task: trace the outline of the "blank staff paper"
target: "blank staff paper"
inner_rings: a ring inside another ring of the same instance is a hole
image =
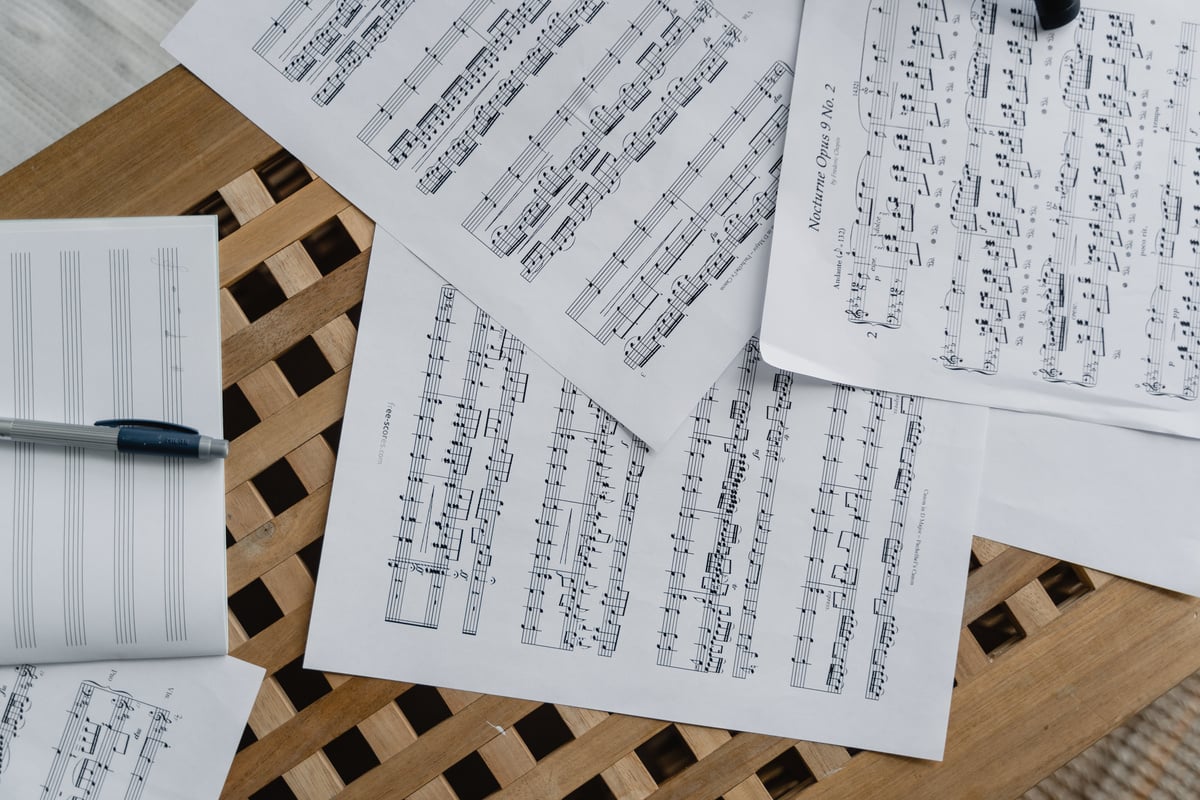
[[[223,465],[220,459],[206,462],[9,442],[0,443],[0,496],[8,507],[0,513],[0,581],[11,589],[0,593],[0,663],[223,654],[227,646],[224,604]],[[215,219],[214,218],[0,222],[0,314],[10,321],[0,327],[0,416],[89,424],[101,419],[140,418],[184,424],[220,436],[221,416]]]

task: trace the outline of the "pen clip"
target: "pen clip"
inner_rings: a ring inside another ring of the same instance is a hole
[[[93,425],[118,428],[124,426],[133,426],[158,429],[182,433],[199,434],[199,431],[190,427],[168,422],[134,418],[136,419],[113,419],[96,421]]]

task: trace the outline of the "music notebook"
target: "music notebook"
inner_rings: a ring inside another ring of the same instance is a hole
[[[4,441],[0,443],[0,498],[8,508],[0,514],[0,580],[10,588],[0,594],[0,664],[225,654],[226,648],[224,505],[223,461],[201,461]],[[0,329],[0,416],[90,425],[99,419],[138,418],[185,424],[216,436],[222,429],[215,217],[0,222],[0,308],[10,321]]]

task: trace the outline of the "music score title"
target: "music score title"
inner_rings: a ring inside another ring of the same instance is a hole
[[[819,134],[814,162],[817,168],[808,224],[810,230],[819,231],[822,217],[827,169],[830,163],[831,137],[835,87],[827,83],[823,86],[828,94],[820,107],[818,120]]]

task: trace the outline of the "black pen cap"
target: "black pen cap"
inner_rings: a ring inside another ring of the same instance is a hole
[[[1042,29],[1051,30],[1064,26],[1074,20],[1080,12],[1080,0],[1036,0],[1036,8]]]

